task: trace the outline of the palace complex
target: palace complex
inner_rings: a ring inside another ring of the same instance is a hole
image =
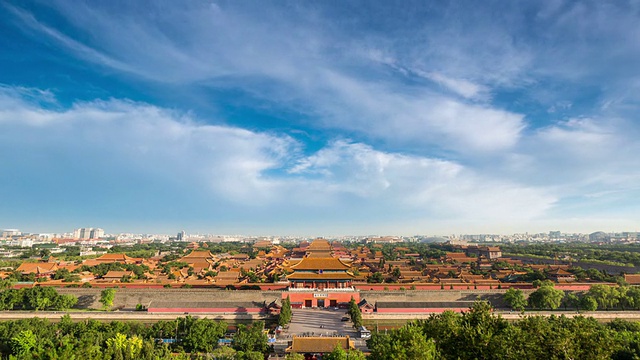
[[[331,244],[325,239],[316,239],[307,246],[302,259],[291,259],[282,265],[285,271],[290,274],[286,277],[289,282],[289,291],[284,293],[283,297],[289,296],[293,307],[345,307],[352,297],[356,300],[360,299],[358,293],[353,287],[353,280],[355,276],[350,272],[352,260],[343,260],[334,256]]]

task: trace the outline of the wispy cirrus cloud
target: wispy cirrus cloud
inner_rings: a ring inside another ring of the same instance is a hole
[[[13,10],[28,20],[26,24],[60,41],[61,45],[89,60],[104,66],[121,68],[110,63],[125,64],[127,71],[161,82],[194,83],[202,82],[219,86],[252,87],[257,77],[276,84],[279,90],[263,92],[250,90],[253,94],[292,108],[313,117],[319,117],[318,121],[300,125],[351,130],[368,137],[392,143],[407,142],[419,147],[425,138],[433,146],[441,147],[449,151],[495,151],[513,146],[524,126],[521,115],[486,105],[469,104],[426,87],[408,87],[391,80],[373,81],[346,69],[354,59],[332,54],[331,49],[347,43],[332,45],[333,39],[319,28],[305,27],[288,19],[267,29],[266,24],[233,8],[200,4],[161,12],[151,9],[154,18],[131,13],[118,17],[109,16],[109,9],[96,9],[86,5],[74,6],[72,10],[65,3],[54,3],[71,23],[96,38],[95,44],[76,45],[76,41],[57,33],[51,35],[48,27],[20,10]],[[466,80],[447,77],[436,72],[423,71],[420,76],[426,77],[465,98],[476,98],[487,92],[484,87]],[[170,27],[160,27],[169,19]],[[279,16],[277,11],[266,15]],[[477,128],[483,128],[483,134],[478,133]]]

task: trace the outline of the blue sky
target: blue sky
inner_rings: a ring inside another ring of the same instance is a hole
[[[640,230],[640,121],[640,1],[551,1],[503,1],[328,1],[324,2],[240,1],[6,1],[0,4],[0,184],[0,226],[35,232],[67,231],[81,226],[101,226],[108,232],[191,232],[292,235],[503,233],[558,230],[572,232]]]

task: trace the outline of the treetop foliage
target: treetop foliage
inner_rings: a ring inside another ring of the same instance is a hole
[[[617,320],[609,324],[602,324],[594,319],[581,316],[570,318],[563,316],[529,316],[515,322],[509,322],[492,313],[488,304],[477,304],[467,312],[462,313],[446,312],[407,324],[401,328],[385,332],[374,332],[367,342],[373,360],[400,359],[436,359],[440,360],[475,359],[632,359],[640,357],[640,325],[622,320]]]

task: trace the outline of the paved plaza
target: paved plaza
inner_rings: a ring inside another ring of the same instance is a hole
[[[352,327],[351,321],[341,321],[342,317],[347,316],[345,309],[334,310],[332,309],[293,309],[293,317],[288,329],[286,330],[286,334],[291,335],[312,335],[316,336],[321,335],[330,336],[334,335],[343,336],[348,335],[353,338],[356,338],[358,334]]]
[[[306,309],[293,309],[293,313],[292,320],[288,327],[278,337],[278,341],[274,344],[277,352],[282,353],[293,336],[348,336],[353,339],[357,348],[363,351],[367,351],[365,340],[358,338],[358,332],[353,328],[351,321],[341,321],[342,317],[346,316],[346,309],[333,310],[333,308],[329,309],[320,309],[308,308]]]

